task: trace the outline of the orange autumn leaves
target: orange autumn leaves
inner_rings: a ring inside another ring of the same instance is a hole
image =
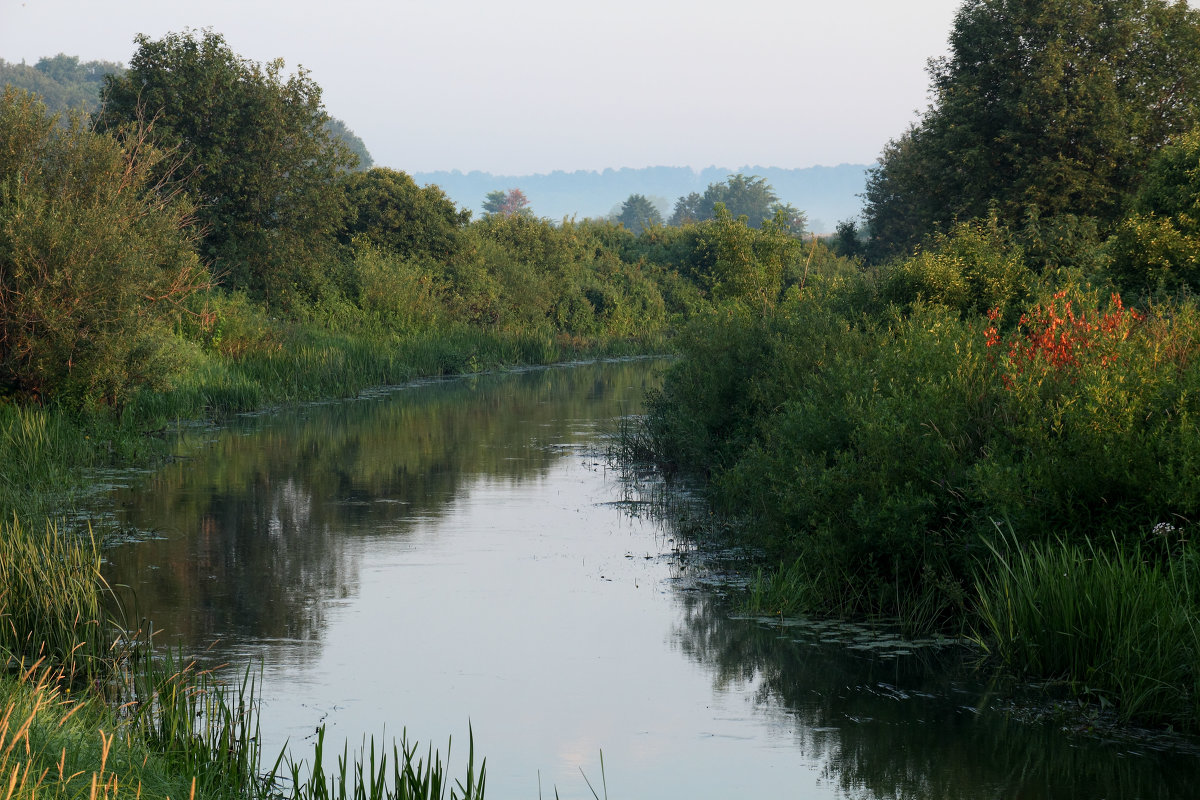
[[[1037,305],[1020,317],[1015,331],[1006,337],[998,330],[1002,314],[1000,308],[992,308],[987,315],[989,323],[984,332],[990,362],[997,363],[996,355],[1007,345],[1007,351],[1000,361],[1001,377],[1006,389],[1013,389],[1018,377],[1036,375],[1037,382],[1052,374],[1075,382],[1081,369],[1094,365],[1104,369],[1116,362],[1120,354],[1120,345],[1128,339],[1134,328],[1146,317],[1142,313],[1125,307],[1119,294],[1113,292],[1107,309],[1077,310],[1065,291],[1058,291],[1047,303]]]

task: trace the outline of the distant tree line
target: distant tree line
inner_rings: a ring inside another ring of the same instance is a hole
[[[97,60],[82,63],[77,57],[60,54],[53,57],[43,57],[33,65],[11,63],[0,59],[0,86],[9,85],[37,94],[49,112],[58,113],[72,111],[93,112],[98,104],[100,91],[106,75],[123,73],[124,67],[120,63]]]
[[[759,228],[770,219],[798,237],[806,233],[807,215],[789,203],[783,203],[765,178],[740,174],[729,175],[725,181],[711,183],[703,194],[694,192],[678,198],[669,221],[665,221],[662,213],[652,201],[643,194],[632,193],[611,218],[635,234],[640,234],[650,228],[667,224],[675,227],[717,219],[719,207],[725,208],[735,219],[744,217],[750,227]],[[483,206],[485,213],[531,213],[527,199],[520,189],[511,189],[508,193],[498,190],[488,193]]]

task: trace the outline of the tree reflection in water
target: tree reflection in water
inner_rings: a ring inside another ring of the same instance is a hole
[[[334,609],[358,597],[372,581],[371,566],[386,546],[411,543],[419,561],[421,543],[443,535],[433,521],[455,519],[454,506],[474,487],[542,481],[563,458],[595,443],[597,426],[629,412],[627,388],[656,384],[655,368],[634,361],[428,383],[352,402],[313,405],[237,419],[217,431],[193,431],[180,437],[173,460],[141,485],[111,497],[125,525],[160,537],[111,549],[107,577],[132,587],[139,610],[193,651],[221,638],[218,657],[257,653],[269,661],[318,661]],[[1065,734],[1054,723],[1028,722],[1003,711],[960,648],[909,648],[909,655],[852,650],[845,640],[867,635],[852,629],[766,624],[731,617],[729,605],[713,592],[683,578],[696,575],[695,557],[683,546],[685,556],[664,617],[669,642],[682,657],[701,666],[697,689],[736,696],[749,692],[754,716],[824,770],[823,786],[803,788],[804,773],[788,776],[801,796],[891,798],[1188,797],[1200,782],[1199,758],[1191,752],[1154,752],[1148,742],[1105,743],[1096,737]],[[653,743],[667,751],[700,737],[665,726]],[[706,718],[700,723],[729,734],[749,730]],[[634,493],[625,507],[645,514],[645,497]],[[628,633],[630,621],[607,617],[603,624]],[[263,649],[287,648],[287,659],[276,659]],[[665,649],[664,672],[678,661]],[[667,527],[662,535],[682,542],[682,535]],[[409,580],[401,571],[382,580]],[[624,685],[612,691],[637,695]]]
[[[677,648],[687,657],[706,666],[717,691],[755,685],[757,709],[789,729],[799,749],[825,764],[824,775],[848,796],[903,800],[962,800],[966,798],[1178,798],[1190,796],[1200,781],[1200,757],[1195,749],[1157,751],[1164,743],[1130,738],[1122,742],[1105,741],[1098,735],[1073,734],[1049,721],[1025,721],[1003,710],[1001,698],[972,667],[976,657],[961,645],[882,648],[873,652],[850,650],[835,626],[784,626],[732,616],[729,602],[704,591],[681,591],[681,617],[673,635]],[[870,639],[852,628],[850,635]]]
[[[517,482],[543,476],[573,443],[595,436],[595,420],[610,420],[628,412],[621,399],[655,383],[658,370],[641,360],[422,382],[355,401],[320,404],[238,417],[219,430],[184,432],[174,447],[175,458],[143,484],[117,491],[110,500],[124,526],[141,531],[149,539],[116,547],[108,553],[107,579],[125,587],[127,602],[188,648],[203,648],[220,639],[219,653],[229,655],[275,643],[292,648],[294,660],[318,644],[330,603],[356,594],[361,563],[370,561],[372,537],[411,536],[421,521],[439,517],[464,488],[481,479]],[[537,443],[529,438],[531,426],[539,431]]]

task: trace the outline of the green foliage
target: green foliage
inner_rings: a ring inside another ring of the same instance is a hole
[[[138,386],[167,386],[180,356],[164,329],[165,312],[207,281],[195,255],[189,227],[193,207],[155,176],[172,168],[170,157],[150,145],[151,128],[134,126],[105,134],[92,133],[77,117],[64,126],[28,94],[8,88],[0,99],[0,328],[0,377],[10,391],[42,398],[58,397],[73,404],[123,404]]]
[[[1200,584],[1200,554],[1190,542],[1184,543],[1174,525],[1164,522],[1147,531],[1148,548],[1139,543],[1105,550],[1092,541],[1078,546],[1061,541],[1020,545],[1009,533],[989,544],[975,577],[980,626],[976,634],[980,643],[1014,670],[1028,674],[1067,678],[1076,690],[1117,708],[1122,716],[1193,727],[1200,718],[1200,703],[1194,690],[1200,685],[1200,632],[1197,588]],[[1152,553],[1160,543],[1152,539],[1176,539],[1179,552],[1163,565]]]
[[[345,211],[345,195],[338,180],[357,160],[326,128],[329,118],[321,102],[321,91],[304,70],[285,77],[281,59],[263,66],[237,57],[218,33],[169,33],[157,41],[141,35],[127,74],[107,77],[98,124],[103,128],[153,118],[154,141],[162,147],[177,148],[184,160],[182,168],[159,174],[170,186],[182,181],[197,200],[197,216],[204,232],[201,251],[224,286],[245,290],[268,301],[292,305],[317,298],[329,287],[325,264],[332,260],[331,247]]]
[[[56,113],[64,113],[69,111],[90,113],[98,107],[101,88],[106,75],[123,73],[124,68],[118,63],[97,60],[81,63],[78,58],[60,53],[53,57],[43,57],[33,66],[5,62],[0,58],[0,86],[9,85],[38,95],[49,111]]]
[[[773,189],[764,178],[757,176],[746,176],[739,173],[728,177],[724,182],[710,184],[702,195],[694,192],[677,200],[670,223],[676,226],[717,218],[716,206],[721,203],[735,219],[745,215],[749,227],[760,228],[766,221],[774,219],[779,211],[783,212],[788,230],[798,236],[803,234],[806,222],[804,214],[789,204],[781,204]]]
[[[383,248],[403,258],[424,257],[444,262],[452,258],[462,246],[462,229],[469,222],[470,211],[459,211],[437,186],[419,187],[406,173],[384,168],[376,168],[348,176],[344,182],[349,211],[341,229],[340,238],[344,244],[356,238],[376,247]]]
[[[1200,129],[1196,129],[1164,147],[1149,167],[1135,201],[1132,213],[1123,220],[1108,243],[1113,275],[1120,285],[1135,290],[1156,289],[1200,289]]]
[[[716,302],[738,301],[762,308],[773,306],[782,292],[785,274],[799,258],[802,243],[791,235],[783,217],[766,221],[759,231],[749,227],[746,217],[736,218],[721,204],[716,205],[714,219],[699,226],[696,244],[696,269]]]
[[[516,215],[530,215],[529,202],[523,191],[518,188],[513,188],[506,192],[502,190],[495,190],[488,193],[485,198],[483,209],[485,215],[511,216]]]
[[[357,285],[358,307],[394,333],[404,335],[440,327],[446,312],[435,283],[436,266],[422,261],[417,257],[406,257],[374,247],[365,241],[355,240],[354,275]]]
[[[856,222],[852,220],[843,220],[837,223],[834,236],[831,245],[835,253],[843,257],[852,258],[860,256],[864,253],[864,237]]]
[[[616,221],[634,234],[639,235],[647,229],[663,225],[663,219],[661,213],[643,194],[632,194],[623,203],[620,211],[616,217]]]
[[[957,14],[947,57],[930,62],[934,102],[917,125],[888,145],[868,179],[866,217],[878,256],[907,252],[926,234],[955,220],[984,217],[993,203],[1002,222],[1016,226],[1031,206],[1047,217],[1066,215],[1097,218],[1103,227],[1117,220],[1155,150],[1173,135],[1193,128],[1200,119],[1200,12],[1161,0],[1123,0],[1105,3],[1066,0],[1026,3],[1015,0],[967,0]]]
[[[1199,513],[1200,365],[1200,310],[1188,300],[1136,312],[1084,290],[1040,291],[1005,315],[924,302],[870,312],[870,275],[843,278],[820,269],[804,293],[793,292],[772,311],[752,313],[745,307],[728,307],[692,326],[679,342],[685,358],[669,373],[661,395],[653,401],[644,438],[667,466],[708,473],[714,502],[746,519],[746,536],[783,562],[800,564],[821,608],[857,612],[892,612],[927,619],[962,612],[976,534],[990,530],[992,518],[1008,519],[1021,543],[1043,539],[1052,531],[1070,539],[1111,531],[1124,541],[1160,519],[1195,519]],[[964,243],[980,246],[979,230],[963,229]]]
[[[611,243],[629,235],[616,225],[567,222],[558,225],[523,214],[489,214],[468,229],[470,245],[446,265],[441,284],[452,318],[509,330],[557,332],[577,337],[639,336],[661,330],[667,324],[668,308],[662,290],[667,286],[676,313],[686,313],[694,297],[678,276],[639,260],[630,264]]]
[[[994,221],[990,224],[960,223],[947,234],[937,234],[913,256],[884,267],[882,281],[885,300],[901,304],[923,301],[940,303],[963,314],[970,312],[982,314],[993,308],[1005,309],[1025,295],[1033,279],[1025,265],[1022,249]]]

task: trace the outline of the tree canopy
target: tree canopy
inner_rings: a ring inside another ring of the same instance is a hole
[[[1163,147],[1149,169],[1133,203],[1132,213],[1121,222],[1107,246],[1112,259],[1111,273],[1122,286],[1136,289],[1151,288],[1200,290],[1200,127]]]
[[[460,211],[437,186],[419,187],[411,177],[403,172],[378,167],[348,177],[345,182],[349,211],[341,235],[342,242],[348,243],[356,237],[365,237],[370,243],[403,257],[424,256],[445,260],[458,251],[462,236],[462,228],[470,219],[470,211]]]
[[[498,215],[502,216],[525,215],[531,214],[528,198],[520,188],[512,188],[506,192],[502,190],[495,190],[488,193],[485,198],[483,209],[485,215]]]
[[[342,223],[346,199],[339,180],[359,160],[325,128],[330,119],[321,102],[321,90],[304,69],[285,76],[281,59],[262,66],[234,54],[221,35],[209,31],[170,33],[157,41],[141,34],[127,73],[106,77],[97,125],[113,127],[139,120],[154,120],[154,139],[162,147],[179,149],[184,167],[166,179],[185,182],[197,200],[197,214],[205,232],[200,254],[213,263],[218,280],[231,287],[246,289],[267,300],[313,295],[324,281],[323,257]]]
[[[887,146],[868,178],[865,218],[876,243],[883,251],[904,252],[936,227],[945,230],[954,219],[983,218],[993,208],[1002,222],[1015,223],[1030,213],[1043,216],[1072,215],[1094,218],[1107,225],[1118,219],[1153,154],[1170,136],[1193,128],[1200,119],[1200,12],[1160,0],[966,0],[957,14],[950,38],[950,54],[929,64],[934,101],[918,123]]]
[[[672,225],[715,219],[717,215],[715,209],[718,203],[722,204],[734,219],[745,215],[750,226],[756,228],[761,227],[765,221],[774,219],[777,211],[783,210],[794,233],[802,233],[805,225],[804,214],[790,205],[781,204],[773,188],[763,177],[739,174],[730,175],[725,181],[710,183],[703,194],[693,192],[677,201],[670,221]]]
[[[615,220],[636,235],[640,235],[645,229],[663,224],[663,218],[657,207],[647,198],[640,194],[631,194],[623,203],[620,211]]]
[[[72,110],[91,113],[97,107],[99,95],[105,76],[109,74],[120,74],[125,68],[118,63],[99,60],[80,63],[79,57],[61,54],[51,57],[43,57],[33,65],[9,63],[0,58],[0,84],[5,84],[37,94],[49,112],[54,113]]]

